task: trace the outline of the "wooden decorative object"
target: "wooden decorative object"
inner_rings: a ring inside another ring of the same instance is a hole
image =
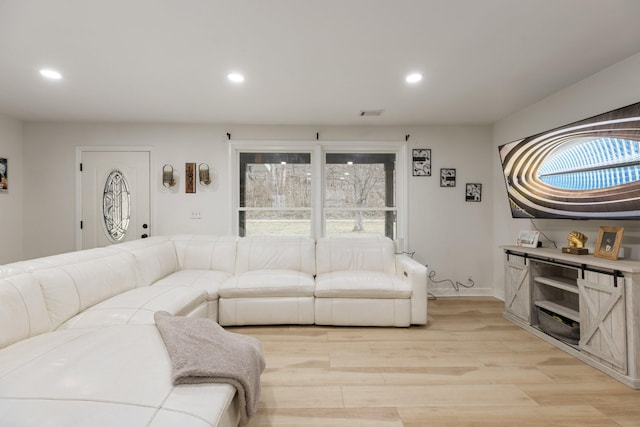
[[[186,193],[196,193],[196,163],[185,163],[186,177]]]
[[[623,239],[624,227],[609,227],[605,226],[600,228],[594,252],[594,256],[613,260],[617,260],[619,251]]]
[[[577,255],[584,255],[588,254],[588,249],[586,248],[566,247],[563,247],[561,252],[565,253]]]

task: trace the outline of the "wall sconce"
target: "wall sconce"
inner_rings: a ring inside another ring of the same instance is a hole
[[[209,165],[205,163],[201,163],[198,167],[199,181],[201,185],[206,186],[210,185],[212,181],[211,182],[210,174]]]
[[[173,166],[169,164],[165,164],[162,169],[162,182],[163,186],[168,188],[172,187],[176,185],[176,181],[174,175],[174,171]]]

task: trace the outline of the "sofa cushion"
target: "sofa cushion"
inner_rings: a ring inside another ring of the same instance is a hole
[[[42,269],[60,266],[102,258],[110,254],[117,252],[109,248],[94,248],[90,249],[70,252],[52,255],[39,258],[13,262],[0,267],[0,278],[6,277],[27,272],[31,272]]]
[[[32,273],[40,283],[51,320],[54,329],[80,312],[102,301],[136,287],[137,279],[134,255],[125,252],[105,250],[100,257],[62,265],[55,267],[36,270]]]
[[[295,324],[302,325],[314,323],[314,304],[316,300],[313,296],[285,297],[262,297],[230,298],[219,298],[219,323],[224,326],[239,325],[290,325]]]
[[[0,349],[18,341],[40,334],[51,331],[52,327],[45,301],[38,282],[29,274],[19,274],[0,280]]]
[[[153,287],[172,286],[186,286],[206,292],[210,301],[219,299],[218,291],[222,283],[233,276],[230,273],[214,270],[180,270],[154,283]]]
[[[394,245],[392,240],[386,237],[327,237],[318,239],[316,247],[316,261],[318,274],[336,271],[375,271],[395,274]]]
[[[411,300],[407,298],[401,299],[379,298],[315,298],[315,324],[320,325],[355,326],[406,327],[410,326],[410,312]]]
[[[226,236],[181,234],[173,236],[170,238],[174,243],[178,259],[179,269],[218,270],[233,274],[235,269],[237,244],[239,238],[236,236]]]
[[[291,270],[298,271],[314,276],[316,272],[315,261],[315,241],[307,237],[256,236],[242,238],[238,243],[237,257],[235,275],[255,270]]]
[[[204,291],[186,287],[164,287],[149,286],[141,288],[137,288],[112,297],[84,311],[70,319],[59,327],[59,329],[96,327],[127,324],[154,324],[154,312],[159,311],[166,311],[174,315],[188,315],[206,302],[208,296]]]
[[[338,271],[324,274],[319,274],[316,278],[316,282],[315,297],[320,298],[390,298],[394,299],[411,298],[412,293],[412,289],[411,285],[408,281],[404,281],[396,276],[380,272],[372,271]]]
[[[220,288],[219,293],[221,298],[277,297],[288,297],[313,296],[315,285],[314,278],[310,275],[299,271],[287,270],[257,270],[255,271],[249,271],[233,277],[224,282]]]
[[[175,246],[166,236],[153,236],[151,237],[113,245],[110,247],[118,250],[127,251],[134,255],[136,268],[138,275],[138,286],[148,286],[161,279],[178,270],[178,261]]]
[[[30,271],[28,266],[31,265],[26,261],[20,261],[8,264],[0,266],[0,279],[26,273],[26,272]]]

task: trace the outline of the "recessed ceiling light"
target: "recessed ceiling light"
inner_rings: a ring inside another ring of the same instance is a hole
[[[414,73],[407,75],[406,79],[405,79],[407,83],[416,83],[422,80],[423,77],[422,74],[418,73]]]
[[[227,75],[227,78],[231,81],[235,83],[240,83],[244,81],[244,77],[242,74],[236,73],[231,73]]]
[[[58,72],[54,70],[50,69],[42,69],[41,68],[40,73],[43,77],[54,80],[60,80],[63,76]]]

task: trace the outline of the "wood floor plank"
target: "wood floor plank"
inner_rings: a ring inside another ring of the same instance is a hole
[[[619,426],[616,422],[591,406],[584,405],[580,406],[569,406],[542,408],[537,406],[529,407],[471,407],[463,406],[428,408],[398,408],[404,427],[454,427],[472,426],[477,427],[513,426],[538,427],[544,426],[571,427],[599,426],[603,427]]]
[[[508,369],[501,367],[487,367],[473,368],[463,367],[437,368],[432,368],[422,369],[421,372],[383,372],[382,375],[386,384],[453,384],[457,385],[498,384],[546,384],[554,382],[553,378],[538,369],[534,367],[515,367]]]
[[[259,406],[265,408],[344,408],[342,390],[341,386],[319,386],[315,385],[311,386],[274,386],[262,385],[261,397]]]
[[[356,385],[381,385],[385,384],[385,377],[376,369],[356,370],[340,369],[296,368],[294,369],[286,368],[284,369],[266,369],[262,376],[262,385],[275,386],[297,386],[301,385],[306,386],[320,385],[327,386]]]
[[[516,386],[508,384],[503,385],[397,385],[390,384],[385,386],[342,386],[345,407],[391,407],[456,406],[463,402],[468,406],[537,406],[535,402]]]
[[[259,409],[257,416],[250,421],[247,427],[269,426],[298,427],[404,427],[396,408],[335,408],[329,411],[325,409],[272,409]]]

